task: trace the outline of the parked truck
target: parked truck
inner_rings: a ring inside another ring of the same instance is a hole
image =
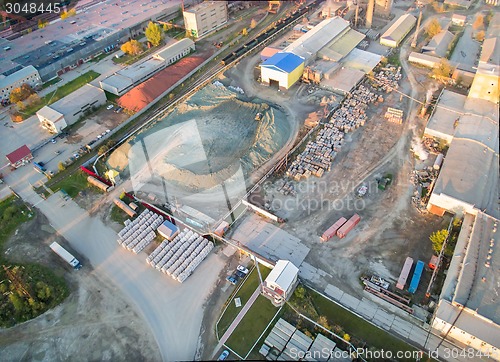
[[[413,260],[411,257],[407,257],[405,261],[404,265],[402,269],[396,285],[396,288],[402,290],[404,289],[406,282],[413,264]]]
[[[343,238],[358,224],[360,220],[360,216],[357,214],[355,214],[337,230],[337,235],[339,238]]]
[[[408,291],[413,294],[415,293],[417,289],[424,269],[425,263],[421,261],[418,261],[416,265]]]
[[[50,246],[51,249],[69,264],[75,269],[78,270],[82,267],[81,263],[70,253],[56,242],[53,242]]]
[[[339,228],[347,222],[347,218],[342,217],[334,223],[331,227],[326,230],[320,238],[321,241],[324,242],[328,241],[331,237],[335,236]]]

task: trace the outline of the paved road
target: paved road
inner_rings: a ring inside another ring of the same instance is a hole
[[[6,176],[6,181],[29,203],[36,206],[48,219],[51,224],[70,244],[79,255],[88,259],[83,262],[92,266],[96,272],[116,288],[116,292],[122,292],[137,309],[151,329],[159,347],[163,361],[194,360],[204,311],[204,303],[213,288],[225,263],[218,255],[212,254],[204,261],[187,281],[180,284],[150,267],[145,262],[146,254],[135,255],[119,247],[116,241],[117,235],[98,218],[92,217],[71,200],[64,202],[57,193],[45,201],[32,191],[27,181],[34,170],[24,167]]]
[[[213,357],[215,358],[216,353],[221,349],[238,325],[240,321],[241,321],[255,301],[260,294],[260,285],[254,292],[242,309],[233,321],[227,330],[221,338],[213,353]]]

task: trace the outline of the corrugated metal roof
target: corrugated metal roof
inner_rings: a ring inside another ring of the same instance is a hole
[[[366,35],[359,32],[353,29],[349,29],[347,33],[346,33],[338,39],[335,39],[331,42],[318,53],[322,57],[326,57],[334,61],[339,61],[350,53],[366,36]]]
[[[403,15],[394,22],[381,37],[381,38],[398,42],[416,23],[416,19],[413,15],[409,14]]]
[[[35,67],[34,67],[30,65],[26,67],[25,67],[10,75],[4,78],[0,78],[0,88],[3,88],[12,84],[27,77],[32,74],[37,74],[35,75],[39,76],[39,74]]]
[[[21,160],[27,156],[31,154],[31,152],[29,148],[25,145],[24,145],[12,152],[7,155],[6,156],[10,163],[13,164]]]
[[[284,52],[280,52],[282,53],[277,53],[262,63],[261,67],[272,68],[283,72],[290,73],[305,62],[303,58],[292,53]]]

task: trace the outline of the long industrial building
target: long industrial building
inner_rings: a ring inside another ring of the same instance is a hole
[[[397,47],[406,36],[412,30],[416,23],[416,19],[413,15],[409,14],[403,15],[394,22],[380,38],[380,44],[383,45],[394,48]]]
[[[129,66],[122,69],[107,77],[99,82],[102,89],[116,95],[122,95],[137,85],[143,82],[161,70],[188,55],[195,50],[195,44],[191,39],[186,38],[179,41],[167,45],[161,49],[150,58],[146,60]]]
[[[90,84],[86,84],[81,88],[52,104],[41,109],[36,113],[43,128],[47,129],[51,133],[59,133],[66,127],[75,123],[88,111],[101,106],[106,103],[106,96],[103,90]]]
[[[473,348],[492,359],[500,362],[500,304],[499,300],[500,260],[500,213],[498,205],[499,185],[499,116],[498,99],[499,53],[498,18],[492,20],[487,39],[483,44],[478,70],[466,99],[451,92],[443,93],[436,106],[438,110],[430,119],[426,132],[437,132],[436,136],[442,139],[442,134],[450,136],[450,146],[429,201],[428,210],[439,215],[450,212],[463,217],[463,222],[434,316],[431,323],[435,333],[461,347]],[[446,117],[446,111],[455,115]]]
[[[91,6],[80,8],[75,16],[63,20],[59,20],[43,28],[24,35],[11,41],[0,38],[0,49],[7,49],[0,58],[0,67],[2,74],[8,72],[12,73],[32,64],[38,71],[42,80],[45,81],[77,67],[90,59],[97,54],[111,50],[129,39],[143,33],[149,21],[160,20],[173,15],[178,11],[180,1],[161,2],[156,0],[146,0],[139,3],[133,2],[107,0]]]

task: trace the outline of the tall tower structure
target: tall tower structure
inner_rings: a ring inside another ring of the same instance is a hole
[[[368,28],[372,28],[374,10],[375,4],[375,0],[369,0],[368,3],[366,17],[365,26]]]
[[[420,10],[419,16],[417,22],[416,30],[415,33],[414,38],[412,41],[411,45],[414,49],[417,46],[417,42],[418,34],[419,33],[422,16],[422,10]]]

